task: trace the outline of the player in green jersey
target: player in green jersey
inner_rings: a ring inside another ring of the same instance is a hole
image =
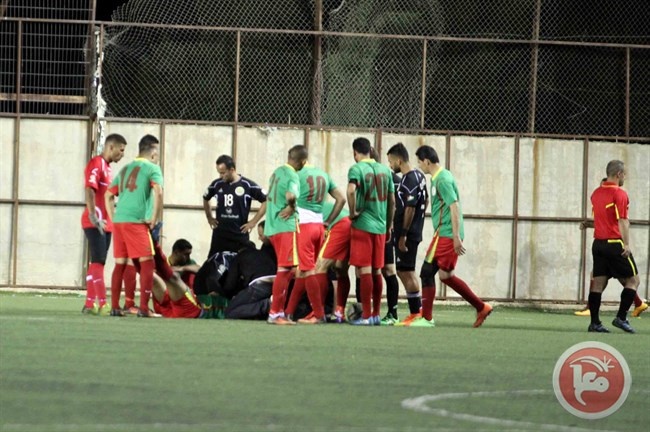
[[[463,280],[454,275],[454,270],[459,256],[466,252],[463,244],[464,234],[464,228],[462,212],[457,184],[451,172],[441,166],[437,153],[432,147],[425,145],[418,148],[416,152],[420,169],[426,174],[431,174],[431,188],[430,192],[431,208],[431,215],[434,231],[434,237],[427,251],[420,275],[422,283],[422,317],[410,324],[412,326],[433,327],[432,310],[435,297],[435,274],[439,271],[441,281],[458,293],[476,309],[477,317],[474,323],[474,327],[480,327],[492,310],[492,306],[482,301]]]
[[[301,170],[307,161],[308,153],[307,148],[302,145],[296,145],[289,150],[287,163],[276,169],[270,178],[267,199],[267,217],[265,223],[264,233],[269,239],[276,253],[277,261],[277,273],[273,284],[271,308],[269,312],[268,323],[280,325],[294,324],[296,323],[285,318],[284,309],[288,286],[295,273],[295,268],[298,263],[296,245],[297,217],[296,212],[297,200],[300,194],[300,187],[297,172]]]
[[[327,294],[328,284],[327,274],[316,274],[316,261],[323,242],[325,227],[336,218],[345,204],[345,197],[327,173],[321,169],[310,164],[306,164],[298,173],[300,184],[300,193],[297,203],[297,208],[299,219],[299,228],[297,236],[298,262],[298,271],[285,313],[288,318],[293,315],[306,290],[313,314],[297,321],[302,324],[316,324],[325,322],[324,302]],[[331,195],[335,200],[334,207],[327,220],[324,219],[323,208],[327,195]]]
[[[153,285],[153,275],[155,266],[153,258],[155,252],[150,232],[160,219],[162,208],[162,197],[163,177],[160,168],[157,164],[159,156],[159,140],[151,135],[146,135],[139,141],[139,154],[137,158],[122,169],[112,182],[105,196],[107,211],[115,227],[114,255],[116,265],[112,275],[111,298],[112,305],[111,316],[122,316],[123,312],[119,308],[121,281],[128,257],[133,259],[135,266],[139,267],[141,291],[139,317],[152,317],[148,305]],[[119,207],[115,210],[115,196],[119,196]]]
[[[363,313],[361,318],[351,323],[357,325],[379,325],[382,288],[381,270],[384,265],[385,242],[389,241],[395,204],[394,185],[390,168],[376,162],[370,157],[371,147],[370,142],[365,138],[358,138],[353,141],[353,153],[356,164],[349,169],[347,194],[350,216],[352,221],[350,253],[350,264],[356,267],[357,275],[360,279],[360,290]]]

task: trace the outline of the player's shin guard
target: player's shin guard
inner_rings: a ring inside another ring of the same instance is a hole
[[[284,312],[286,316],[293,316],[298,305],[303,297],[306,290],[306,278],[296,278],[292,289],[290,294],[288,303]]]
[[[91,271],[90,273],[90,267],[88,273],[86,277],[86,293],[85,308],[93,309],[96,297],[96,292],[93,277]]]
[[[383,278],[380,272],[376,274],[373,274],[373,280],[372,303],[372,316],[379,316],[381,312],[381,306],[383,287]]]
[[[398,317],[397,311],[398,307],[399,287],[397,275],[391,275],[385,277],[386,285],[386,295],[387,301],[388,311],[396,320]]]
[[[346,304],[350,289],[350,281],[349,276],[347,274],[338,277],[337,281],[336,300],[336,304],[337,308],[341,308],[345,309]]]
[[[372,310],[371,311],[371,306],[373,290],[373,275],[369,273],[360,275],[360,296],[362,307],[362,318],[366,319],[370,318]]]
[[[111,279],[111,305],[112,309],[119,309],[120,297],[121,293],[122,281],[124,272],[127,265],[125,264],[115,264]]]
[[[441,281],[450,287],[462,297],[469,303],[479,312],[484,309],[483,308],[485,304],[471,289],[465,282],[456,276],[452,276],[452,277],[442,280]]]
[[[140,261],[140,310],[144,312],[149,310],[149,301],[153,287],[153,277],[155,265],[153,260]]]
[[[99,308],[106,304],[106,288],[104,280],[104,264],[100,263],[91,263],[89,267],[89,272],[92,276],[95,289],[95,294],[98,300]]]
[[[272,292],[272,302],[269,316],[275,315],[282,316],[284,315],[284,307],[286,300],[286,293],[290,282],[295,272],[288,270],[277,270],[276,277],[273,283]]]
[[[433,305],[435,298],[436,293],[436,289],[435,284],[431,286],[423,286],[422,291],[422,297],[421,301],[422,307],[422,316],[429,321],[433,319],[432,315]]]
[[[621,298],[620,303],[619,310],[617,314],[617,317],[624,321],[627,319],[627,313],[631,306],[634,301],[634,297],[637,295],[636,290],[629,288],[624,288],[621,293],[620,298]]]
[[[321,298],[321,289],[318,282],[317,275],[310,275],[305,278],[305,284],[308,297],[310,303],[315,317],[318,319],[324,318],[324,312],[323,301]]]
[[[125,305],[124,310],[135,306],[136,277],[137,273],[135,267],[132,265],[126,265],[123,276],[124,285],[125,289]]]
[[[599,313],[601,302],[602,293],[590,292],[588,298],[588,303],[590,312],[591,324],[600,324]]]

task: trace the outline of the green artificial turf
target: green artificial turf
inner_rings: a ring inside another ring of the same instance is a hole
[[[612,334],[587,334],[588,319],[570,314],[497,307],[481,329],[472,328],[475,312],[468,306],[435,307],[436,328],[355,327],[346,325],[275,327],[263,322],[118,318],[80,315],[82,300],[76,296],[0,294],[0,431],[351,431],[510,430],[646,430],[650,417],[647,401],[650,397],[650,314],[631,321],[638,333],[631,336],[609,325],[615,313],[606,311],[602,321],[611,328]],[[631,370],[633,382],[627,402],[614,414],[601,420],[584,420],[567,413],[556,400],[551,379],[556,361],[565,350],[576,343],[593,340],[608,343],[623,354]],[[418,403],[419,411],[404,406],[415,397],[460,392],[456,398]]]

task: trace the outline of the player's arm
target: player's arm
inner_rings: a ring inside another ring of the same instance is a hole
[[[415,211],[415,207],[407,206],[404,211],[404,217],[401,229],[401,234],[398,240],[398,246],[399,250],[403,252],[407,252],[409,250],[406,246],[406,241],[408,233],[414,217]]]
[[[346,193],[347,197],[348,206],[350,215],[349,216],[352,221],[358,218],[360,214],[357,209],[356,194],[357,190],[357,186],[356,182],[350,182],[348,184]]]
[[[104,197],[107,216],[110,220],[114,220],[115,208],[115,198],[117,191],[117,187],[113,186],[108,189],[105,193]]]
[[[324,221],[324,226],[329,227],[332,222],[336,219],[344,207],[346,202],[345,197],[338,187],[334,187],[329,193],[334,198],[335,202],[331,213],[326,221]]]
[[[622,240],[624,244],[622,256],[627,257],[631,255],[631,247],[629,237],[629,228],[630,224],[628,219],[619,218],[618,222],[619,232],[620,230]]]
[[[458,201],[455,201],[449,206],[450,210],[450,215],[451,219],[453,240],[454,248],[455,252],[459,255],[463,255],[465,253],[465,249],[462,243],[460,236],[460,210],[458,205]]]
[[[279,216],[286,221],[296,210],[297,195],[290,191],[285,192],[285,198],[287,205],[279,212]]]
[[[386,231],[386,241],[387,243],[391,241],[391,233],[393,224],[395,207],[395,194],[389,191],[387,198],[387,208]]]
[[[256,213],[254,217],[250,221],[245,224],[241,226],[241,231],[246,233],[251,231],[255,228],[261,219],[265,216],[267,208],[267,203],[265,201],[261,203],[260,209]]]
[[[162,186],[157,183],[152,183],[152,193],[153,203],[152,220],[146,221],[148,224],[150,229],[154,228],[157,222],[157,221],[161,219],[162,211]]]
[[[207,199],[203,198],[203,206],[206,218],[211,228],[214,229],[218,226],[218,222],[212,215],[210,203],[210,199],[205,200]]]

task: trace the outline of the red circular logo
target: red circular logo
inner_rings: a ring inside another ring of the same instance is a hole
[[[587,419],[596,419],[605,417],[615,412],[625,401],[628,395],[631,384],[631,375],[627,363],[621,354],[611,346],[597,342],[584,342],[575,345],[566,350],[559,359],[555,366],[553,377],[553,384],[556,397],[562,406],[573,415]]]

